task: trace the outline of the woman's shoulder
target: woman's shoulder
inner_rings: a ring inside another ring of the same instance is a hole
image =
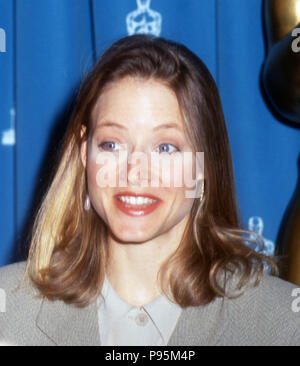
[[[32,286],[29,285],[28,281],[22,281],[26,266],[26,262],[18,262],[0,268],[0,286],[1,294],[0,299],[1,303],[0,322],[0,342],[3,341],[10,344],[23,345],[30,344],[30,340],[34,343],[35,339],[40,339],[36,335],[37,331],[35,330],[34,323],[40,307],[42,299],[35,296],[37,293]]]
[[[20,309],[20,311],[25,310],[26,306],[31,307],[35,304],[40,303],[40,299],[36,296],[40,294],[28,278],[24,276],[26,267],[26,261],[21,261],[23,262],[19,262],[0,267],[0,288],[2,292],[2,295],[5,300],[6,304],[6,312],[12,308],[16,310]]]
[[[19,283],[23,276],[25,272],[26,265],[26,261],[23,261],[11,264],[0,267],[0,288],[9,290],[10,289],[14,289],[12,288],[18,287]]]
[[[227,315],[232,327],[240,327],[240,337],[249,338],[251,335],[257,340],[258,344],[277,344],[300,345],[300,287],[282,279],[268,274],[263,274],[261,279],[256,286],[250,285],[246,286],[242,295],[233,299],[227,299],[228,311]]]
[[[38,296],[39,292],[33,285],[27,276],[25,276],[26,261],[21,261],[23,262],[19,262],[0,267],[0,288],[4,297],[5,297],[6,305],[11,304],[15,307],[22,309],[22,306],[28,306],[30,307],[37,303],[39,304],[41,300]]]
[[[254,305],[257,310],[264,309],[265,311],[267,307],[271,307],[273,313],[277,311],[282,312],[297,312],[295,305],[297,301],[296,296],[300,297],[300,287],[278,277],[264,273],[256,285],[254,285],[254,279],[247,284],[243,295],[237,298],[239,303],[245,305],[250,302],[252,309]]]
[[[295,291],[297,286],[274,276],[264,274],[258,284],[254,287],[256,276],[251,277],[249,282],[241,289],[237,288],[241,277],[231,272],[225,278],[226,292],[229,296],[217,296],[209,303],[204,305],[188,307],[183,313],[177,330],[169,345],[182,345],[187,346],[196,345],[241,346],[300,345],[300,292]],[[295,293],[298,293],[298,309],[296,303]]]

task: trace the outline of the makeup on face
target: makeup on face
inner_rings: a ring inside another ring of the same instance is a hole
[[[156,81],[138,81],[134,79],[128,78],[113,84],[99,99],[92,115],[94,127],[89,146],[88,163],[88,175],[89,191],[92,205],[99,215],[108,225],[114,236],[125,242],[142,242],[161,235],[183,221],[190,211],[193,201],[185,198],[184,175],[184,166],[191,164],[185,162],[184,153],[193,151],[185,134],[183,122],[176,96],[169,88]]]

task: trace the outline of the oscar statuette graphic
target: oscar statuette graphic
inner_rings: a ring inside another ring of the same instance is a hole
[[[300,155],[298,161],[298,180],[294,194],[291,200],[282,223],[277,245],[276,250],[276,255],[283,256],[280,265],[281,277],[300,286]]]
[[[286,119],[293,122],[300,127],[300,0],[267,0],[264,4],[264,12],[267,42],[268,51],[263,70],[263,81],[266,93],[273,106],[280,115]]]
[[[266,32],[268,50],[263,70],[263,85],[269,100],[279,116],[284,118],[285,121],[290,121],[290,126],[295,128],[295,133],[300,127],[300,0],[266,0],[264,4],[264,17]],[[281,258],[280,263],[280,273],[281,277],[300,286],[300,169],[299,171],[299,180],[294,194],[282,221],[275,250],[275,254]],[[298,167],[300,163],[300,156],[298,159]]]
[[[150,7],[151,3],[151,0],[137,0],[137,9],[129,13],[126,18],[127,31],[128,35],[139,34],[150,34],[155,36],[159,36],[161,32],[162,17],[160,13],[151,9]]]

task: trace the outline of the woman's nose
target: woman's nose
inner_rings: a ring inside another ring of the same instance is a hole
[[[127,170],[127,177],[129,185],[148,186],[149,182],[150,170],[149,168],[150,164],[150,160],[149,162],[150,156],[144,151],[139,150],[135,148],[132,153],[128,155]]]

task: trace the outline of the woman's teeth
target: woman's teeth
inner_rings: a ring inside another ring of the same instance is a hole
[[[127,203],[131,205],[140,205],[151,204],[157,202],[157,200],[149,199],[151,198],[139,197],[135,197],[121,196],[117,196],[117,199],[123,202]]]

